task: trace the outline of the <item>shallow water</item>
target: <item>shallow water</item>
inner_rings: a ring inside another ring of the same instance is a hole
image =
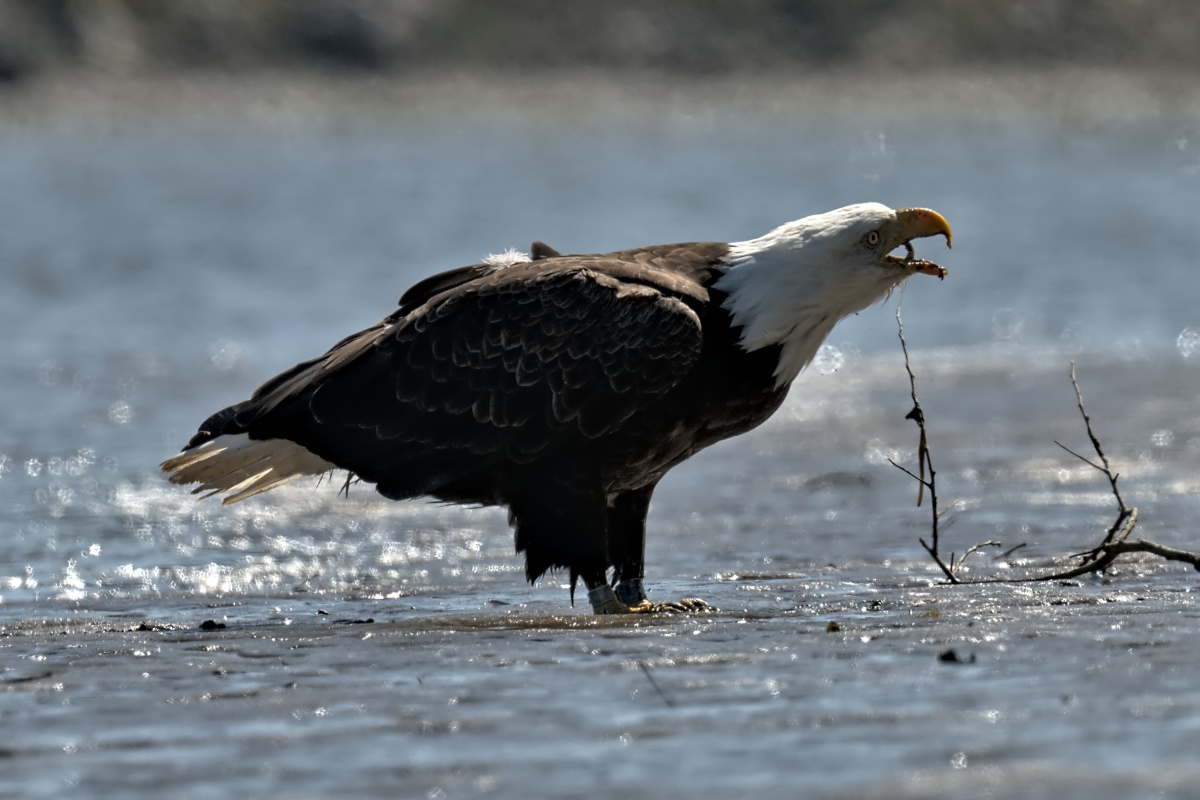
[[[232,796],[397,794],[401,796],[796,796],[1187,796],[1199,776],[1195,571],[1137,559],[1103,579],[1052,585],[945,587],[917,541],[930,526],[911,481],[886,461],[914,464],[916,435],[892,309],[900,298],[939,475],[947,551],[992,538],[1021,550],[975,554],[971,575],[1023,575],[1096,542],[1115,514],[1104,479],[1053,444],[1088,448],[1066,371],[1074,359],[1091,414],[1146,537],[1177,547],[1198,547],[1200,316],[1195,310],[1195,216],[1200,164],[1190,129],[1166,123],[1097,127],[885,124],[872,118],[834,124],[775,115],[569,125],[438,117],[326,125],[154,125],[112,133],[4,129],[0,143],[0,309],[7,354],[0,364],[0,722],[0,795]],[[678,468],[663,483],[652,506],[647,575],[654,598],[702,595],[719,611],[681,618],[597,621],[570,607],[561,577],[526,586],[502,512],[381,501],[366,486],[298,485],[231,507],[196,500],[155,472],[210,411],[242,398],[261,380],[383,316],[415,278],[540,238],[567,252],[612,249],[670,240],[749,238],[784,220],[861,200],[938,208],[955,227],[955,249],[924,241],[917,251],[951,269],[944,283],[917,277],[901,295],[842,324],[773,421]]]

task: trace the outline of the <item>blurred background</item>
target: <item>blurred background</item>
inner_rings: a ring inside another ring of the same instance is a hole
[[[602,4],[545,0],[503,0],[485,3],[454,0],[206,0],[167,4],[153,0],[6,0],[0,7],[0,68],[5,82],[16,83],[86,71],[115,76],[181,77],[206,72],[245,75],[271,70],[305,73],[331,71],[407,79],[442,75],[446,71],[517,77],[549,71],[600,71],[618,80],[655,74],[697,82],[721,76],[769,76],[787,79],[834,71],[901,70],[926,74],[967,69],[1196,68],[1200,63],[1197,31],[1200,9],[1186,0],[1039,0],[897,3],[880,0],[745,0],[735,3],[708,0],[682,5],[664,0],[615,0]]]

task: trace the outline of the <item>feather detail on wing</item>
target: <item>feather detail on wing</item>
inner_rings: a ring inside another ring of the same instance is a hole
[[[617,430],[640,410],[655,403],[688,375],[699,358],[703,338],[697,309],[708,299],[697,275],[727,250],[725,245],[667,246],[607,255],[560,256],[547,249],[538,259],[484,272],[473,266],[430,278],[405,294],[400,310],[379,324],[343,340],[322,357],[300,364],[264,384],[249,400],[219,412],[203,424],[185,452],[164,464],[175,482],[200,484],[198,491],[231,492],[231,501],[262,491],[301,475],[346,468],[392,497],[425,495],[497,463],[531,463],[550,451],[569,451]],[[229,442],[230,434],[248,434],[253,439]]]
[[[617,428],[642,406],[669,391],[693,366],[701,348],[699,317],[685,303],[648,286],[626,283],[599,272],[577,269],[491,281],[436,299],[412,315],[360,357],[314,387],[307,405],[313,419],[329,432],[346,427],[369,433],[376,445],[358,443],[357,451],[385,449],[375,460],[395,467],[454,450],[483,460],[495,456],[521,463],[532,460],[554,443],[569,444],[599,437]],[[372,466],[352,464],[354,454],[346,453],[347,466],[371,480]],[[342,453],[330,459],[342,463]]]

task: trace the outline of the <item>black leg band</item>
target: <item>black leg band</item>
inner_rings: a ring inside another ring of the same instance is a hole
[[[618,582],[614,587],[614,591],[616,598],[627,606],[633,607],[638,605],[648,599],[644,589],[642,578],[635,578]]]
[[[593,609],[593,613],[598,614],[627,613],[628,609],[617,599],[612,588],[605,583],[595,588],[589,589],[588,596]]]

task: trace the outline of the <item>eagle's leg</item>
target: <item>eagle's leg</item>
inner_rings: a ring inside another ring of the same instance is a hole
[[[644,488],[619,494],[608,508],[608,542],[610,562],[614,568],[612,592],[616,600],[635,613],[674,613],[701,610],[709,607],[704,601],[697,598],[686,598],[674,603],[651,603],[644,590],[645,526],[654,484]],[[613,613],[599,611],[593,602],[596,613]]]
[[[613,575],[614,591],[619,599],[629,607],[637,607],[648,602],[643,585],[645,550],[645,526],[651,498],[655,485],[638,490],[620,493],[612,502],[608,509],[608,541],[610,562],[614,569]]]
[[[594,614],[600,615],[633,613],[633,609],[617,598],[613,589],[604,578],[603,572],[599,576],[585,577],[585,583],[588,588],[588,597],[593,609]]]
[[[589,481],[587,475],[573,475],[562,471],[537,475],[537,481],[528,481],[539,490],[508,496],[510,523],[514,528],[517,553],[525,553],[527,579],[533,583],[548,570],[562,568],[569,570],[571,599],[573,605],[577,581],[583,580],[595,613],[628,613],[629,609],[617,601],[606,579],[609,553],[606,543],[606,503],[597,481]]]

